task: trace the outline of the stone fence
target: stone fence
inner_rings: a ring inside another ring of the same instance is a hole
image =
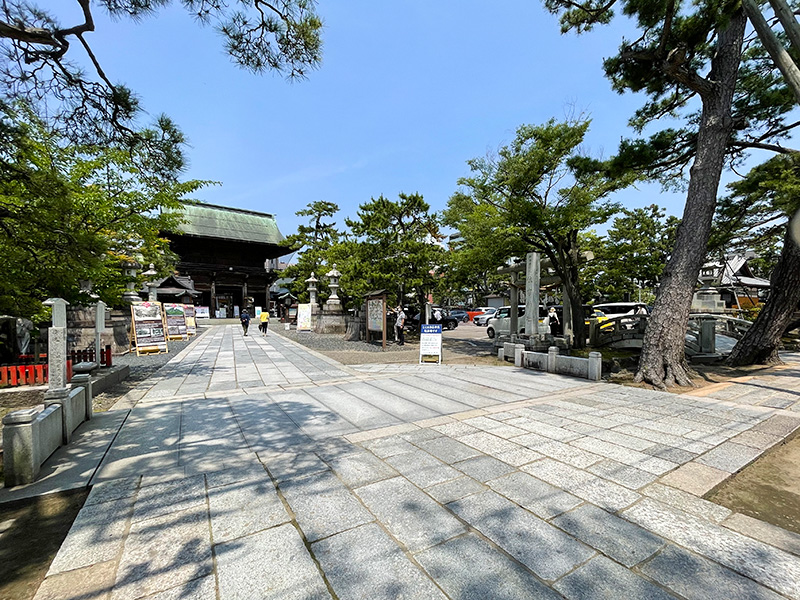
[[[602,366],[602,354],[598,352],[590,352],[588,358],[582,358],[558,354],[560,350],[556,347],[550,347],[547,353],[526,351],[524,344],[504,343],[502,347],[498,349],[498,360],[513,359],[516,366],[566,375],[597,381],[601,380]]]
[[[76,428],[82,423],[92,418],[92,384],[90,375],[82,374],[73,376],[71,388],[65,396],[56,400],[46,400],[43,411],[36,408],[17,411],[7,414],[3,419],[3,452],[5,488],[34,482],[43,463],[62,445],[68,444]]]

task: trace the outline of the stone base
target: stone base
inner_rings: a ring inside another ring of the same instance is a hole
[[[322,334],[345,334],[347,329],[345,315],[340,305],[333,307],[326,304],[322,309],[321,313],[317,315],[315,331]]]

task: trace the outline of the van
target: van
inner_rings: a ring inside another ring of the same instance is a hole
[[[509,335],[510,331],[510,306],[498,308],[493,317],[487,320],[487,334],[489,338],[493,338],[497,335]],[[526,305],[518,305],[518,334],[525,333],[525,322],[524,318]]]

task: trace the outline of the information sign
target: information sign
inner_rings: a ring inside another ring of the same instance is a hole
[[[135,341],[137,354],[159,352],[168,352],[161,302],[139,302],[131,304],[132,318],[132,342]]]
[[[165,316],[168,340],[180,340],[187,339],[188,335],[185,318],[184,305],[175,303],[164,303],[163,306]]]
[[[195,309],[195,318],[210,318],[210,311],[209,307],[205,306],[196,306]]]
[[[297,331],[311,331],[311,318],[312,314],[311,310],[312,306],[309,302],[309,304],[298,304],[297,311]]]
[[[372,298],[367,301],[368,330],[371,331],[381,332],[383,331],[385,319],[383,314],[385,310],[383,297],[379,297],[377,298]]]
[[[442,324],[420,324],[420,364],[433,362],[442,363]]]
[[[185,317],[187,333],[190,336],[196,335],[196,328],[195,309],[194,305],[183,305]]]

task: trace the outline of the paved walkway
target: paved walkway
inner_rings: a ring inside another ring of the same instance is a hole
[[[167,370],[128,400],[138,400],[93,480],[95,484],[37,595],[37,600],[91,598],[170,600],[175,599],[449,598],[458,599],[591,598],[800,599],[800,537],[705,501],[700,496],[799,428],[800,417],[792,411],[726,397],[682,396],[593,383],[509,367],[385,366],[344,367],[275,335],[243,337],[238,327],[215,327],[174,359]]]

